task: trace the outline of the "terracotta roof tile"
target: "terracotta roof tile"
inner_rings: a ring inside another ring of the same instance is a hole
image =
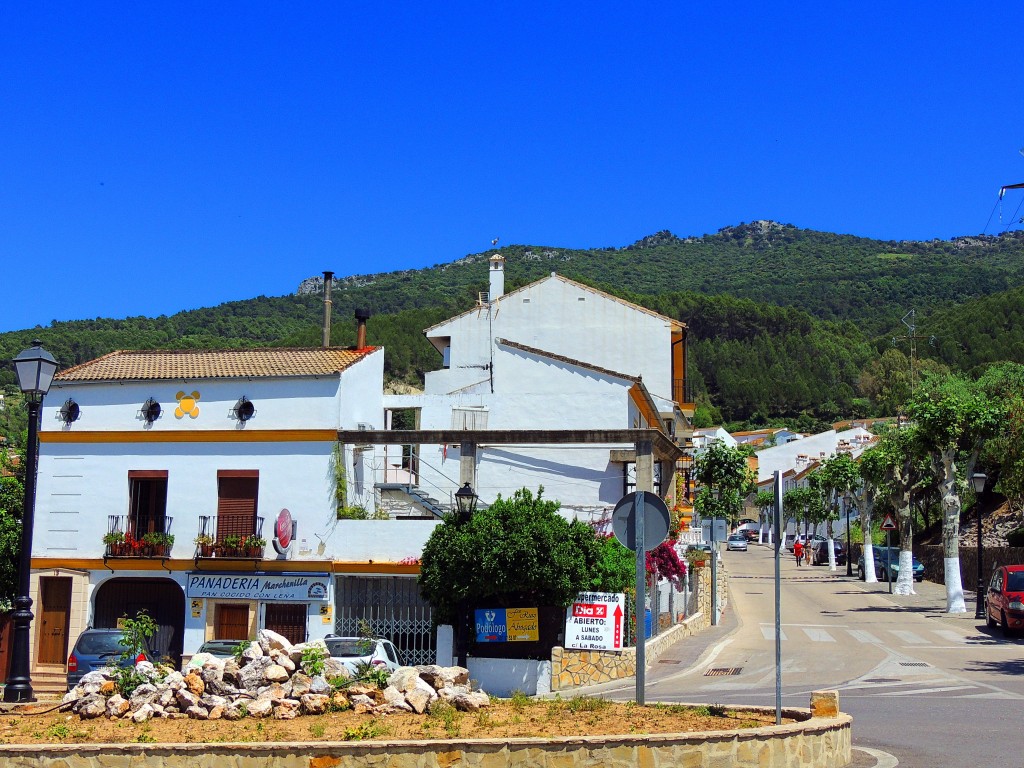
[[[158,350],[117,351],[58,373],[54,381],[102,381],[180,379],[210,379],[244,377],[283,377],[329,375],[339,373],[378,348],[368,347],[362,349],[332,348],[162,351]]]

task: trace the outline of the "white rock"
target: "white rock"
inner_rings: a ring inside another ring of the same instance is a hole
[[[120,694],[116,693],[107,699],[106,708],[106,715],[109,717],[120,717],[130,710],[130,706],[128,700],[124,699]]]
[[[327,710],[330,700],[329,696],[321,694],[310,694],[308,693],[301,696],[300,701],[303,713],[312,715],[319,714],[323,714]]]
[[[406,702],[404,694],[393,686],[389,685],[384,689],[383,694],[386,704],[405,711],[412,711],[412,707]]]
[[[388,685],[392,686],[403,692],[407,692],[415,687],[417,681],[421,681],[418,671],[415,667],[400,667],[388,677]]]
[[[132,714],[131,719],[137,723],[142,723],[147,721],[153,717],[154,713],[154,709],[150,704],[145,704]]]
[[[274,663],[286,669],[289,674],[295,673],[296,668],[296,664],[292,661],[287,653],[278,649],[274,649],[269,654]]]
[[[272,664],[265,670],[264,675],[268,681],[282,683],[288,680],[290,676],[285,668],[277,664]]]
[[[275,650],[283,650],[286,652],[290,650],[293,644],[286,638],[278,633],[268,629],[260,629],[257,634],[257,640],[265,655],[269,655],[270,651]]]
[[[253,717],[266,717],[272,714],[273,708],[273,703],[269,697],[265,699],[257,699],[246,705],[248,714]]]
[[[300,702],[293,699],[283,699],[275,704],[273,708],[273,715],[275,719],[286,720],[291,720],[298,716],[300,709]]]

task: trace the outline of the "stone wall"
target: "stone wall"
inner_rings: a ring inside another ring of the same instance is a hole
[[[250,743],[203,744],[29,745],[0,747],[0,763],[21,768],[103,768],[107,766],[145,766],[149,768],[193,768],[198,765],[215,765],[221,768],[366,768],[386,765],[392,768],[449,768],[460,765],[494,768],[528,765],[570,768],[599,765],[620,766],[730,766],[734,768],[841,768],[851,763],[851,718],[847,714],[812,719],[807,709],[786,709],[782,715],[800,722],[745,730],[650,735],[427,741],[262,744]]]
[[[986,586],[994,568],[1004,565],[1024,563],[1024,548],[984,546],[983,551],[982,573]],[[915,553],[925,567],[925,579],[944,584],[944,566],[942,545],[923,545],[915,548]],[[965,590],[975,591],[977,579],[977,547],[965,547],[961,546],[959,550],[961,581]]]
[[[563,691],[577,687],[596,684],[634,676],[636,672],[635,648],[625,648],[621,650],[587,651],[554,647],[551,656],[551,691]],[[645,654],[647,665],[654,664],[669,646],[680,639],[693,635],[710,625],[711,607],[711,566],[699,568],[693,568],[692,572],[696,579],[697,601],[700,610],[681,623],[646,641]],[[726,575],[724,567],[719,563],[718,574],[720,607],[724,608],[727,603]]]

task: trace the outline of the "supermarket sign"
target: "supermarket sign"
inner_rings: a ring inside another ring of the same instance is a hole
[[[621,649],[623,645],[624,593],[580,593],[567,610],[565,633],[565,648],[585,650],[608,650]]]

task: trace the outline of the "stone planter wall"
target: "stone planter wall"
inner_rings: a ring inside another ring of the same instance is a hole
[[[489,740],[255,744],[251,743],[204,744],[30,745],[0,747],[0,763],[25,768],[97,768],[144,765],[148,768],[193,768],[198,765],[213,765],[231,768],[375,768],[384,765],[394,768],[449,768],[460,765],[494,768],[529,765],[571,768],[598,765],[625,766],[699,766],[726,765],[736,768],[841,768],[851,761],[851,718],[843,713],[833,717],[811,718],[807,709],[784,709],[784,718],[799,718],[801,722],[753,729],[680,734]]]

